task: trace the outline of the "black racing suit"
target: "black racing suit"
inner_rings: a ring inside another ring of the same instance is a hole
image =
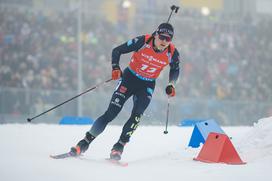
[[[151,81],[143,80],[132,73],[130,69],[126,68],[123,72],[122,77],[116,89],[113,94],[108,108],[105,113],[96,120],[93,125],[89,133],[95,137],[96,137],[103,132],[108,123],[112,121],[118,114],[121,110],[124,104],[129,97],[133,96],[133,107],[131,115],[127,122],[125,124],[122,131],[119,141],[125,143],[129,142],[131,136],[138,126],[141,117],[148,106],[151,100],[155,87],[155,80]],[[123,54],[139,50],[145,43],[145,36],[139,36],[113,49],[112,54],[112,65],[119,65],[120,56]],[[170,65],[169,82],[174,82],[177,80],[179,73],[179,53],[175,48]]]

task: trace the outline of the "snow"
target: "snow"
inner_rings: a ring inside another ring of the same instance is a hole
[[[0,125],[0,180],[5,181],[73,181],[78,180],[105,181],[114,180],[123,181],[127,180],[132,181],[141,181],[154,180],[159,181],[172,180],[198,180],[205,181],[216,180],[220,181],[239,180],[254,181],[258,180],[265,181],[271,180],[272,174],[271,170],[272,166],[272,117],[259,120],[258,123],[250,127],[223,127],[223,130],[232,138],[231,140],[243,161],[247,161],[247,165],[235,165],[219,164],[215,163],[211,164],[194,161],[193,158],[197,156],[201,148],[187,148],[192,133],[193,127],[168,127],[169,132],[167,135],[163,134],[164,127],[158,126],[140,126],[134,134],[130,142],[125,149],[122,160],[129,163],[128,167],[118,167],[109,163],[104,160],[109,154],[111,148],[118,138],[122,127],[118,126],[109,125],[103,134],[98,137],[91,145],[89,149],[82,158],[71,158],[63,160],[56,160],[49,158],[49,154],[55,154],[62,153],[68,150],[79,141],[90,127],[88,126],[67,126],[40,124],[10,124]]]

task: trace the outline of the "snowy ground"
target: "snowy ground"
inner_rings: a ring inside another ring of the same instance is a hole
[[[93,181],[126,181],[148,181],[152,180],[159,181],[172,181],[177,180],[192,181],[196,180],[207,181],[213,180],[224,181],[248,180],[270,181],[272,177],[272,118],[268,118],[259,121],[259,123],[251,127],[223,127],[224,131],[232,138],[232,142],[239,153],[243,161],[247,161],[247,165],[208,164],[192,160],[198,155],[200,148],[194,149],[187,147],[193,128],[170,127],[168,136],[163,134],[164,127],[139,127],[133,136],[131,142],[127,145],[122,159],[130,164],[125,168],[115,166],[108,163],[104,160],[108,155],[112,146],[118,138],[121,128],[117,126],[109,126],[103,134],[95,140],[89,149],[81,159],[72,158],[63,160],[54,160],[48,157],[51,154],[61,153],[67,150],[83,137],[89,126],[66,126],[39,124],[38,125],[24,124],[14,124],[0,125],[0,181],[7,181],[84,181],[88,180]]]

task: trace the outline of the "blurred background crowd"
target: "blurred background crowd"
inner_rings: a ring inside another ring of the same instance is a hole
[[[215,100],[221,104],[231,104],[225,107],[240,108],[239,104],[232,105],[236,103],[252,104],[258,107],[263,103],[260,114],[272,115],[272,65],[272,15],[252,13],[223,13],[217,10],[209,12],[207,8],[203,13],[196,8],[184,7],[171,21],[175,28],[175,36],[173,41],[180,52],[181,61],[181,71],[180,80],[177,85],[178,98],[175,103],[184,115],[188,107],[180,107],[184,100],[189,100],[190,104],[196,100]],[[43,104],[56,104],[54,97],[49,98],[51,93],[63,95],[68,92],[76,93],[78,84],[78,46],[77,11],[75,7],[68,10],[42,10],[32,5],[31,7],[22,5],[23,1],[13,3],[6,1],[0,2],[0,84],[1,114],[9,114],[24,115],[38,112],[33,110],[34,103]],[[82,45],[83,75],[82,83],[84,89],[109,78],[111,70],[111,50],[116,46],[136,36],[153,32],[159,24],[167,19],[170,9],[167,5],[159,6],[159,2],[152,0],[150,6],[143,8],[133,8],[134,16],[127,8],[121,7],[123,1],[117,2],[117,17],[115,21],[103,13],[86,12],[82,14],[82,31],[80,35]],[[165,99],[164,90],[168,77],[168,71],[165,71],[157,87],[158,100]],[[99,90],[100,95],[111,94],[114,88],[104,87]],[[125,56],[121,59],[122,69],[126,66],[129,60],[129,56]],[[37,95],[43,92],[47,92],[46,98],[42,98]],[[219,117],[227,122],[231,122],[230,118]],[[249,108],[250,112],[257,112],[256,108]],[[213,114],[207,116],[212,118]],[[75,104],[71,109],[75,109]],[[44,107],[38,110],[44,110]]]

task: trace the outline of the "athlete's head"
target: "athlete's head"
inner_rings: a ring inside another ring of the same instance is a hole
[[[160,50],[166,49],[165,48],[169,45],[172,40],[174,33],[174,29],[172,25],[168,23],[163,23],[159,25],[156,31],[155,36],[155,46]]]
[[[171,39],[173,38],[174,34],[174,29],[172,25],[168,23],[161,23],[158,27],[156,31],[158,33],[156,34],[161,34],[166,35],[170,37],[171,37]]]

